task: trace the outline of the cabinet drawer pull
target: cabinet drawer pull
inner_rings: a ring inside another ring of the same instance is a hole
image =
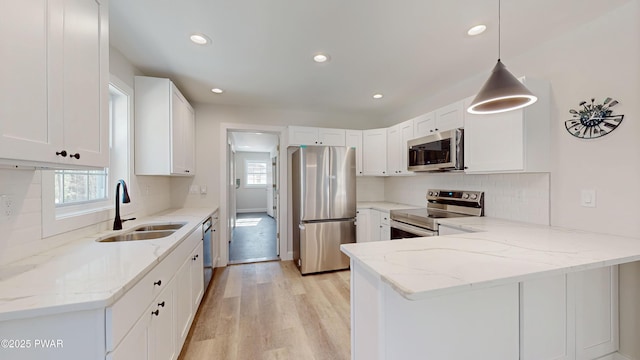
[[[71,158],[80,159],[80,154],[78,153],[74,154],[71,154],[70,156]]]
[[[156,311],[152,311],[151,314],[157,316],[159,315],[159,310],[154,310]]]
[[[153,283],[155,287],[156,284],[157,286],[161,286],[162,283],[161,280],[157,280],[159,281]]]
[[[59,152],[56,152],[56,155],[64,157],[68,156],[67,155],[67,151],[65,150],[63,150]]]
[[[160,302],[162,303],[158,303],[158,307],[165,307],[165,301]]]

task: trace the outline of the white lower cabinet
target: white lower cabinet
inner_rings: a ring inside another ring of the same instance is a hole
[[[358,209],[356,217],[356,242],[365,242],[369,241],[370,235],[370,223],[371,209]]]
[[[172,360],[177,358],[183,345],[203,295],[203,245],[199,233],[196,229],[181,245],[111,307],[107,309],[107,360],[133,359],[140,360]],[[146,306],[140,314],[133,309]],[[155,289],[158,296],[153,296]],[[149,284],[154,284],[149,290]],[[152,297],[145,297],[151,293]]]
[[[176,341],[179,347],[183,345],[185,341],[203,295],[204,290],[203,281],[203,263],[202,246],[199,246],[190,254],[188,259],[181,266],[176,275],[177,286],[176,297],[176,322],[177,336]]]
[[[521,284],[521,360],[563,360],[567,359],[588,360],[597,359],[617,351],[619,342],[618,329],[618,266],[611,266],[547,278],[526,281]]]
[[[405,299],[379,277],[352,260],[351,265],[351,318],[352,360],[387,359],[510,359],[533,360],[596,360],[618,351],[618,267],[613,266],[529,280],[522,282],[472,290],[411,301]]]
[[[114,351],[107,355],[107,360],[149,359],[158,360],[172,360],[177,358],[176,346],[174,333],[175,329],[174,324],[174,304],[175,282],[172,280],[146,310],[123,340]]]

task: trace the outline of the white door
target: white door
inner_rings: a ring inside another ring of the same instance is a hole
[[[229,177],[228,181],[228,199],[229,209],[228,216],[229,222],[228,226],[229,230],[230,230],[228,234],[229,238],[227,240],[229,243],[236,225],[236,190],[239,185],[240,184],[236,184],[235,154],[229,143],[227,147],[228,154],[228,158],[227,160]]]
[[[272,217],[274,217],[274,185],[275,187],[274,180],[274,171],[275,163],[273,158],[271,161],[271,166],[267,165],[267,182],[266,186],[267,200],[267,214]]]

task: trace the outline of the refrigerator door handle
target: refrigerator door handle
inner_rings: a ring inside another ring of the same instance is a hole
[[[299,224],[299,226],[298,226],[300,230],[305,230],[305,225],[303,224]]]

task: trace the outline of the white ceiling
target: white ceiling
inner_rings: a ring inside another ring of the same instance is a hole
[[[488,73],[495,63],[497,56],[497,0],[320,0],[110,0],[110,42],[147,75],[171,78],[192,102],[355,112],[380,115],[392,113],[451,84],[480,73]],[[502,59],[508,67],[508,59],[631,0],[502,0]],[[197,47],[188,40],[191,33],[206,33],[213,41],[211,45]],[[466,36],[466,29],[482,22],[489,27],[483,35],[472,37]],[[327,52],[332,60],[324,64],[313,63],[312,56],[318,52]],[[225,93],[217,96],[209,91],[213,87],[223,88]],[[386,96],[380,100],[373,100],[372,95],[379,92]]]
[[[278,136],[267,133],[245,132],[231,132],[230,134],[235,150],[239,152],[270,152],[279,144]]]

